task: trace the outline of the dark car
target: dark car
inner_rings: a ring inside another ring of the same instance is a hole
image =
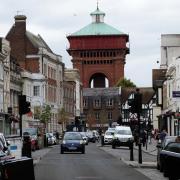
[[[87,134],[89,143],[90,142],[96,143],[94,142],[96,142],[96,138],[92,131],[88,131]]]
[[[170,142],[169,144],[165,146],[165,147],[160,153],[160,161],[162,168],[165,177],[169,177],[170,180],[178,180],[180,177],[180,142]]]
[[[78,132],[66,132],[64,135],[61,145],[61,151],[60,151],[62,155],[65,152],[80,152],[84,154],[85,152],[85,145],[82,135]]]
[[[165,147],[167,145],[171,142],[175,142],[175,140],[177,136],[166,136],[164,140],[159,142],[158,141],[157,148],[157,169],[161,171],[161,173],[163,169],[162,168],[160,161],[160,153]]]

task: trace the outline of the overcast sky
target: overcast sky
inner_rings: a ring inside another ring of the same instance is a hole
[[[106,23],[125,33],[129,34],[130,44],[130,54],[127,55],[125,69],[125,77],[134,82],[137,86],[142,87],[152,86],[152,69],[159,68],[157,61],[160,61],[160,50],[161,34],[180,34],[180,25],[179,21],[180,13],[180,0],[99,0],[99,9],[106,13],[105,22]],[[40,34],[53,51],[57,54],[59,54],[63,57],[63,61],[69,69],[72,67],[71,58],[66,51],[69,45],[66,37],[67,35],[77,31],[91,22],[91,18],[90,13],[96,10],[97,0],[5,0],[0,3],[0,36],[5,37],[14,22],[14,17],[17,13],[17,11],[27,16],[27,29],[34,34]]]

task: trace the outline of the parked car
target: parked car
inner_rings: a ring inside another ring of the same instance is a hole
[[[180,142],[169,142],[165,147],[160,153],[160,161],[163,172],[165,177],[169,177],[170,180],[178,180],[180,177]]]
[[[162,172],[163,168],[162,170],[162,166],[160,162],[160,153],[165,147],[167,145],[171,142],[175,142],[176,136],[166,136],[164,140],[163,141],[159,141],[157,145],[157,169],[161,171]]]
[[[31,140],[31,147],[32,151],[34,151],[38,149],[39,149],[39,144],[38,139],[37,128],[26,128],[24,129],[23,130],[23,134],[29,135]]]
[[[114,131],[110,130],[107,130],[104,135],[104,144],[112,144],[113,139],[114,135]]]
[[[2,156],[4,152],[6,155],[10,155],[10,150],[8,149],[8,145],[9,145],[5,138],[3,133],[0,133],[0,149]]]
[[[97,130],[93,130],[92,132],[96,139],[96,141],[99,141],[100,137],[98,131]]]
[[[88,145],[89,141],[88,137],[86,132],[80,132],[80,134],[81,134],[86,145]]]
[[[131,129],[129,126],[116,126],[113,139],[112,142],[112,148],[114,149],[118,146],[126,146],[130,148],[133,143],[134,140]]]

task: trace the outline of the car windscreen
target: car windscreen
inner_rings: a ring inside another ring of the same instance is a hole
[[[86,133],[85,132],[81,132],[79,133],[83,136],[86,136]]]
[[[180,153],[180,143],[174,142],[170,142],[164,149],[168,151],[175,152],[176,153]]]
[[[114,132],[106,132],[105,135],[114,135]]]
[[[132,134],[130,130],[117,130],[116,133],[122,135],[131,135]]]
[[[82,140],[82,136],[78,133],[68,133],[64,135],[64,140]]]

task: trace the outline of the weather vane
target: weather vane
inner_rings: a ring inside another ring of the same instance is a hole
[[[23,11],[21,10],[22,11],[19,10],[17,11],[16,12],[18,16],[20,13],[22,14]]]
[[[97,9],[99,9],[99,0],[97,0]]]

